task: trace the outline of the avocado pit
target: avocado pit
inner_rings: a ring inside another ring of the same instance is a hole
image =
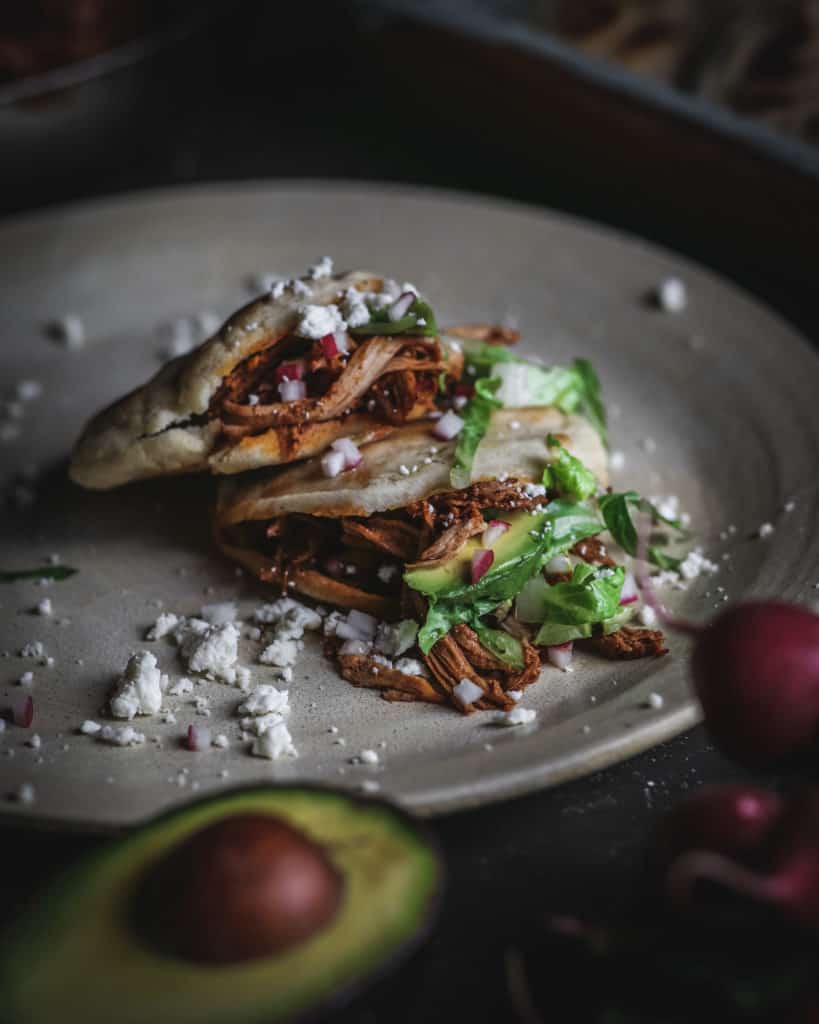
[[[327,927],[340,909],[344,880],[319,843],[272,814],[241,814],[216,822],[189,836],[148,869],[137,888],[134,908],[137,930],[150,945],[176,957],[202,963],[229,964],[287,952]]]

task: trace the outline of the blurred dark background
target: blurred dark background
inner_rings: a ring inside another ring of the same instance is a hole
[[[216,180],[262,178],[349,178],[409,182],[511,197],[611,224],[667,245],[723,272],[778,308],[815,340],[819,333],[814,297],[819,205],[819,3],[796,0],[550,0],[434,3],[363,0],[288,5],[254,0],[203,3],[126,0],[3,0],[0,11],[0,215],[33,210],[55,203],[130,190]],[[497,807],[450,817],[434,825],[448,861],[450,884],[440,929],[414,961],[345,1013],[344,1021],[512,1020],[503,958],[530,921],[548,908],[604,916],[630,914],[647,834],[659,814],[697,784],[741,777],[697,731],[591,779]],[[96,845],[96,840],[19,833],[5,847],[3,901],[8,910],[52,872]]]
[[[707,262],[767,297],[798,322],[813,329],[813,314],[793,298],[793,285],[810,286],[819,218],[816,187],[819,169],[819,4],[816,0],[348,0],[289,5],[258,0],[150,2],[146,0],[4,0],[0,16],[0,214],[113,191],[207,180],[264,177],[335,177],[407,181],[502,195],[544,204],[626,228]]]

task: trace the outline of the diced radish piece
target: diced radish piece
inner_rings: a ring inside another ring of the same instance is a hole
[[[573,655],[573,641],[568,642],[560,645],[551,646],[547,648],[547,657],[549,662],[554,666],[562,671],[569,671]]]
[[[453,408],[459,411],[463,409],[467,404],[469,400],[466,396],[461,395],[453,397]]]
[[[339,654],[346,655],[365,655],[369,654],[372,647],[371,642],[360,639],[348,639],[343,643],[339,649]]]
[[[377,629],[378,621],[375,617],[357,610],[351,610],[347,617],[348,624],[358,630],[363,637],[370,639],[374,637]]]
[[[294,380],[284,379],[279,386],[280,397],[283,402],[288,402],[297,401],[306,398],[306,383],[301,380]]]
[[[626,606],[632,604],[638,601],[640,596],[634,575],[629,570],[625,574],[623,586],[621,591],[620,606]]]
[[[340,559],[334,557],[330,557],[325,561],[324,565],[327,572],[334,577],[340,577],[344,571],[344,566]]]
[[[471,566],[471,581],[474,585],[485,575],[493,563],[494,559],[494,551],[486,549],[479,549],[472,555]]]
[[[559,554],[552,557],[545,567],[546,574],[562,574],[572,571],[572,567],[571,562],[567,555],[563,554]]]
[[[344,458],[344,469],[356,469],[363,461],[363,457],[357,446],[348,438],[342,438],[333,442],[331,447],[334,451],[341,452]]]
[[[336,450],[332,450],[325,453],[321,458],[321,464],[324,475],[328,477],[336,477],[345,470],[345,458],[342,452]]]
[[[449,441],[458,435],[464,426],[464,420],[454,412],[450,410],[443,415],[437,422],[432,431],[433,435],[442,440]]]
[[[544,615],[543,599],[548,586],[545,580],[540,574],[528,580],[519,593],[516,600],[516,618],[525,623],[542,623]]]
[[[403,319],[407,314],[410,308],[417,296],[411,291],[404,291],[388,310],[389,319],[394,322]]]
[[[498,520],[490,520],[489,524],[482,537],[482,542],[485,548],[491,548],[498,539],[509,529],[511,524],[509,522]]]
[[[210,748],[212,739],[210,728],[198,725],[192,724],[188,726],[186,744],[188,749],[192,751],[199,752]]]
[[[305,360],[295,360],[297,361],[283,362],[275,369],[275,380],[277,384],[281,384],[283,380],[295,381],[300,380],[304,377],[305,369]]]
[[[14,698],[12,704],[12,712],[14,724],[25,728],[29,728],[33,722],[34,709],[33,698],[29,695],[21,695]]]
[[[349,346],[347,333],[343,331],[336,331],[333,336],[338,353],[346,356],[349,352]]]
[[[328,334],[321,337],[320,342],[323,352],[325,358],[329,360],[333,359],[338,353],[338,348],[334,334]]]

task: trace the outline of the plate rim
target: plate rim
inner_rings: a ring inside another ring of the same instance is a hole
[[[260,194],[283,198],[297,193],[307,199],[311,193],[361,195],[424,201],[524,215],[546,224],[555,222],[586,235],[606,237],[616,243],[664,257],[678,266],[708,277],[769,319],[777,320],[794,344],[815,359],[818,351],[808,338],[777,310],[714,269],[644,237],[584,217],[506,197],[399,182],[315,178],[277,179],[254,178],[241,181],[186,183],[109,194],[17,213],[0,220],[0,239],[7,230],[24,230],[56,219],[97,217],[139,204],[171,203],[186,199],[204,201],[216,195],[225,201]],[[663,714],[594,742],[587,742],[543,766],[548,754],[525,768],[506,767],[467,789],[467,783],[441,785],[433,796],[428,789],[390,799],[420,816],[431,817],[488,806],[603,770],[655,747],[692,728],[701,718],[697,702],[689,692],[686,699],[676,700]],[[77,833],[109,835],[139,825],[143,819],[128,823],[107,824],[96,821],[41,817],[32,812],[16,813],[11,809],[0,811],[0,824]],[[574,721],[584,721],[586,716],[575,716]]]

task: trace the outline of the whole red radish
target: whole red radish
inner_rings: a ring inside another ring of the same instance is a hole
[[[748,601],[731,606],[704,625],[676,618],[664,609],[654,593],[645,558],[646,533],[639,536],[639,558],[635,575],[646,602],[665,626],[695,637],[692,655],[692,683],[703,710],[706,728],[723,751],[740,762],[755,766],[799,758],[812,751],[819,755],[819,617],[810,609],[779,601]]]
[[[760,789],[732,786],[707,789],[674,810],[659,829],[656,853],[664,891],[670,905],[683,913],[708,911],[709,903],[701,898],[703,883],[747,902],[776,912],[783,921],[819,934],[819,788],[809,787],[786,800]]]
[[[725,753],[747,764],[764,764],[805,752],[819,739],[819,615],[798,606],[776,602],[751,602],[734,605],[697,631],[692,660],[692,676],[695,691],[703,707],[706,727]]]
[[[737,858],[746,863],[757,859],[768,838],[783,812],[783,799],[777,794],[768,790],[747,785],[736,784],[704,787],[691,797],[674,807],[659,825],[653,845],[653,860],[657,869],[664,874],[678,858],[693,850],[706,850]]]

